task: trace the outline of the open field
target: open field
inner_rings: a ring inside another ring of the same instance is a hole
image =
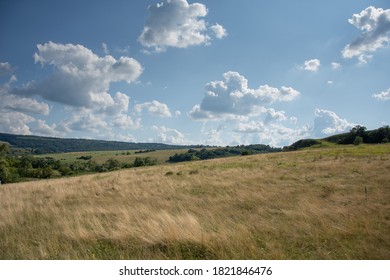
[[[94,160],[96,163],[101,164],[107,161],[108,159],[113,158],[117,159],[120,163],[133,163],[136,157],[149,157],[156,160],[158,165],[159,164],[165,163],[170,157],[176,153],[184,153],[189,149],[179,149],[175,150],[159,150],[143,153],[135,153],[140,150],[118,151],[103,151],[81,152],[59,153],[54,154],[50,154],[36,155],[36,157],[51,157],[55,159],[55,160],[59,160],[65,163],[72,163],[76,161],[85,161],[77,158],[84,156],[92,156],[91,160]]]
[[[311,148],[295,152],[267,154],[137,168],[113,172],[75,177],[5,185],[0,186],[0,259],[390,259],[390,144],[376,145],[342,146],[315,149]]]

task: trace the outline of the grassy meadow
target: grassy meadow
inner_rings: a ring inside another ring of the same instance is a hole
[[[315,149],[311,148],[299,151],[238,157],[136,168],[106,173],[4,185],[0,185],[0,259],[390,259],[390,144],[379,145],[332,146]]]
[[[79,161],[86,161],[79,158],[91,156],[91,160],[95,161],[96,163],[101,164],[112,158],[116,159],[121,163],[133,163],[136,157],[149,157],[156,160],[156,164],[162,164],[166,162],[170,157],[176,153],[184,153],[189,149],[175,149],[171,150],[159,150],[147,152],[137,153],[140,150],[118,151],[103,151],[81,152],[73,152],[65,153],[51,154],[35,155],[35,157],[50,157],[65,163],[71,163]]]

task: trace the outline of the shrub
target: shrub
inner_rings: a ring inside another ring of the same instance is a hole
[[[104,163],[104,165],[108,170],[120,169],[120,165],[119,161],[113,158],[109,159]]]
[[[156,160],[151,159],[150,157],[140,158],[141,157],[136,157],[133,164],[134,167],[149,166],[155,165],[156,164]]]
[[[359,145],[363,143],[363,137],[359,136],[356,136],[353,142],[354,145]]]

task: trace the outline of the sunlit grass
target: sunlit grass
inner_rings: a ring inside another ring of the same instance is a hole
[[[0,186],[0,259],[390,259],[390,145],[364,145],[359,146],[340,146],[281,153],[229,158],[131,169],[108,173]]]

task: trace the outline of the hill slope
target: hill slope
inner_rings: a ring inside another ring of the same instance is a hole
[[[371,144],[390,143],[390,126],[384,126],[377,129],[371,130],[366,130],[366,128],[362,126],[358,125],[351,129],[350,132],[333,135],[322,139],[302,139],[294,143],[289,146],[284,147],[285,151],[297,150],[313,146],[328,146],[334,144],[355,144],[357,145],[362,143]]]
[[[169,145],[158,143],[133,143],[127,142],[107,141],[99,140],[77,139],[57,138],[51,137],[29,136],[17,135],[0,133],[0,141],[9,143],[13,148],[20,149],[27,149],[36,154],[58,153],[71,152],[96,151],[128,150],[166,150],[171,149],[186,148],[186,146]],[[188,148],[193,146],[187,146]]]
[[[183,163],[62,179],[4,185],[0,187],[0,259],[390,259],[390,144],[377,145],[341,146],[284,153],[278,153]]]

